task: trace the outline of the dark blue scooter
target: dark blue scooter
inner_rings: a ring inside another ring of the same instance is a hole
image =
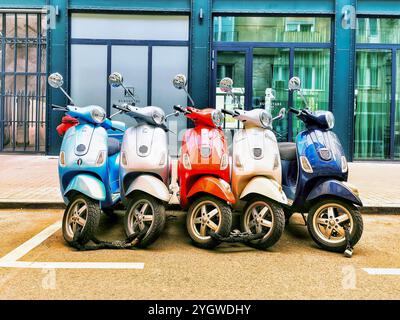
[[[125,129],[125,123],[113,121],[106,117],[104,109],[95,105],[84,107],[69,105],[64,107],[52,105],[53,110],[61,111],[78,120],[79,124],[68,129],[65,133],[61,147],[59,159],[59,176],[61,193],[67,206],[64,213],[62,227],[64,239],[70,244],[76,241],[83,245],[92,239],[98,225],[101,211],[108,212],[114,208],[120,201],[119,180],[119,169],[120,147]],[[55,88],[59,88],[73,104],[72,100],[62,88],[63,80],[61,74],[55,73],[49,76],[48,83]]]
[[[301,85],[299,77],[294,77],[289,80],[289,90],[299,92],[306,106],[301,110],[290,108],[289,112],[294,113],[305,125],[306,129],[298,134],[296,138],[296,143],[285,142],[279,144],[280,153],[282,162],[282,187],[289,200],[290,206],[285,207],[285,214],[287,222],[292,214],[296,212],[302,213],[312,239],[323,249],[336,252],[344,252],[347,257],[352,257],[352,248],[360,240],[363,230],[363,221],[359,209],[362,205],[356,188],[347,183],[348,173],[348,164],[342,146],[336,134],[331,131],[334,125],[334,115],[328,111],[319,111],[313,112],[308,108],[308,104],[301,91]],[[303,214],[308,212],[307,220]]]

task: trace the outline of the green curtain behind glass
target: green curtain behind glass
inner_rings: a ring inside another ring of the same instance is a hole
[[[400,50],[397,50],[396,59],[396,88],[397,86],[396,91],[395,112],[395,141],[394,156],[396,159],[400,159]]]
[[[354,157],[357,159],[384,159],[389,157],[390,129],[391,70],[391,55],[390,51],[378,50],[357,50],[356,60],[356,78],[357,76],[356,95],[355,134],[355,152]]]

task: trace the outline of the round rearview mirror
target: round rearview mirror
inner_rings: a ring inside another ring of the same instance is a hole
[[[222,92],[228,93],[232,92],[233,84],[233,80],[231,78],[227,77],[224,77],[220,82],[219,86]]]
[[[174,77],[172,82],[173,82],[174,87],[178,89],[182,89],[186,87],[187,81],[186,76],[182,74],[179,74]]]
[[[289,90],[293,91],[300,90],[301,88],[301,81],[299,77],[292,77],[291,79],[290,77],[289,84]]]
[[[49,85],[54,88],[58,88],[62,87],[63,83],[63,78],[61,74],[57,73],[53,73],[49,75],[48,80]]]
[[[281,108],[278,115],[279,115],[280,118],[284,118],[286,113],[286,109],[285,108]]]
[[[123,78],[121,74],[117,72],[114,72],[109,75],[108,80],[109,84],[114,87],[119,87],[123,82]]]

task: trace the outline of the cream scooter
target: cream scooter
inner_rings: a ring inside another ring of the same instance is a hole
[[[285,218],[282,206],[287,204],[287,198],[281,187],[281,165],[277,140],[272,128],[273,121],[284,118],[285,109],[281,109],[277,117],[272,118],[271,113],[263,109],[255,109],[248,111],[241,109],[235,109],[231,111],[223,109],[222,112],[231,116],[244,124],[244,128],[237,131],[233,137],[232,174],[232,190],[237,201],[241,200],[246,202],[241,219],[241,228],[243,232],[254,234],[265,234],[261,239],[249,241],[249,244],[260,249],[265,249],[275,244],[282,235],[285,225]],[[223,78],[220,83],[221,90],[236,99],[232,91],[233,81],[229,78]]]

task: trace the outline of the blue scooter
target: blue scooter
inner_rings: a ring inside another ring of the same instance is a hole
[[[289,80],[289,91],[298,91],[304,102],[306,107],[301,110],[290,108],[289,111],[296,115],[305,125],[306,129],[298,134],[295,143],[288,142],[280,143],[279,146],[282,163],[282,187],[289,200],[290,205],[285,207],[285,214],[287,222],[293,213],[298,212],[302,214],[312,238],[319,246],[326,250],[336,252],[343,252],[348,257],[352,257],[353,247],[360,239],[363,231],[363,221],[359,209],[362,205],[356,188],[347,183],[348,175],[348,164],[342,146],[336,134],[331,131],[334,125],[334,115],[328,111],[320,111],[312,112],[308,107],[307,101],[301,91],[301,83],[299,77],[294,77]],[[303,215],[308,211],[308,218]]]
[[[64,213],[62,224],[63,236],[67,243],[77,242],[83,245],[90,241],[93,237],[99,222],[101,210],[109,211],[120,202],[119,179],[119,167],[120,147],[125,129],[125,123],[113,121],[106,117],[104,109],[95,105],[84,107],[74,106],[72,100],[62,87],[63,79],[59,73],[52,73],[48,79],[48,84],[54,88],[59,88],[72,103],[64,107],[53,105],[52,110],[61,111],[78,120],[79,124],[68,129],[65,134],[62,143],[59,158],[59,176],[62,195],[67,206]]]

